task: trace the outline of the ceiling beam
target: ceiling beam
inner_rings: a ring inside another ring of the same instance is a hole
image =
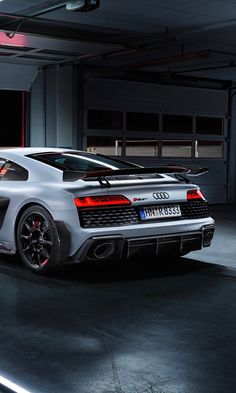
[[[176,32],[176,38],[179,39],[192,35],[200,33],[209,31],[213,31],[221,29],[223,29],[236,26],[236,20],[234,19],[232,20],[230,20],[222,22],[214,23],[197,27],[192,29],[187,29],[182,31]]]
[[[228,63],[220,65],[204,67],[205,66],[198,68],[191,68],[193,69],[175,71],[174,73],[177,74],[183,74],[202,71],[220,70],[231,68],[235,68],[236,67],[236,63],[232,61]]]
[[[126,64],[125,67],[136,68],[142,68],[150,66],[159,66],[164,65],[175,64],[181,62],[192,60],[192,59],[207,58],[210,56],[210,52],[205,50],[204,51],[179,53],[179,55],[170,56],[166,57],[161,57],[157,59],[151,59],[147,60],[137,63]]]
[[[47,19],[42,19],[25,15],[0,13],[0,30],[7,32],[26,34],[45,37],[48,38],[65,39],[73,41],[106,45],[111,45],[115,47],[125,48],[128,46],[122,42],[113,42],[111,37],[119,33],[119,31],[110,29],[98,28],[94,28],[91,32],[91,26],[83,25],[83,26],[73,23],[69,23]]]
[[[56,0],[52,1],[44,1],[43,3],[22,9],[19,13],[25,16],[29,16],[33,17],[37,16],[54,11],[55,10],[65,7],[66,3],[65,1],[59,0]]]

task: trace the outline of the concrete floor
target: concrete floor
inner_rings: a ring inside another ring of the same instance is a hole
[[[27,271],[12,258],[0,258],[0,317],[0,375],[12,380],[33,393],[226,393],[236,391],[236,375],[235,371],[236,357],[236,261],[236,220],[235,207],[219,207],[212,209],[217,221],[217,232],[213,247],[186,256],[176,267],[165,266],[137,261],[126,264],[99,264],[74,266],[66,269],[55,277],[48,278],[36,276]],[[230,267],[219,266],[226,264]]]
[[[200,261],[205,261],[209,263],[219,264],[225,266],[236,268],[236,205],[216,205],[211,208],[213,217],[216,219],[216,230],[214,238],[211,247],[203,249],[203,250],[188,254],[188,258],[192,258],[196,259]]]

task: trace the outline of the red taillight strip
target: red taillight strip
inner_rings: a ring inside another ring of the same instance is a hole
[[[76,207],[80,208],[87,207],[98,207],[102,206],[123,205],[131,205],[131,201],[127,198],[125,196],[119,195],[104,195],[100,196],[94,196],[78,197],[74,198],[74,200]]]
[[[205,198],[201,190],[197,189],[192,189],[194,190],[188,190],[187,193],[187,199],[188,201],[195,200],[205,200]]]

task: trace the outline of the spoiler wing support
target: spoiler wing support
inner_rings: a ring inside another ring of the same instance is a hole
[[[114,169],[108,169],[88,172],[74,171],[67,170],[63,171],[63,182],[70,182],[80,180],[94,180],[99,182],[101,188],[111,188],[108,178],[112,177],[132,175],[134,176],[136,175],[142,181],[142,175],[149,174],[157,175],[163,174],[172,175],[179,180],[184,182],[189,183],[188,176],[199,176],[207,172],[208,172],[208,168],[192,167],[177,166],[169,165],[164,166],[140,168],[131,168],[112,170]]]

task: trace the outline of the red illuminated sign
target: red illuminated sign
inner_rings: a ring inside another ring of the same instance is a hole
[[[26,45],[26,36],[21,34],[16,34],[11,38],[7,36],[5,32],[0,32],[0,45],[3,45],[17,47],[25,47]]]

